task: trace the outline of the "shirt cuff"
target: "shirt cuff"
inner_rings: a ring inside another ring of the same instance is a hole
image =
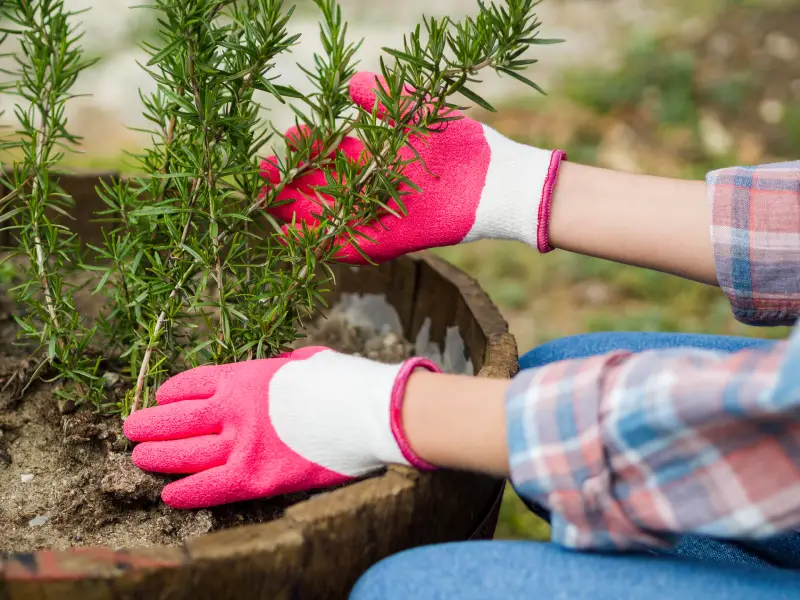
[[[511,481],[518,493],[527,499],[551,510],[552,541],[569,548],[598,550],[667,547],[672,543],[662,536],[647,533],[631,522],[615,498],[612,479],[602,433],[603,411],[602,402],[604,393],[613,393],[613,382],[609,378],[615,367],[630,356],[631,352],[617,352],[603,356],[565,361],[521,372],[513,381],[506,396],[507,430]]]
[[[711,214],[711,234],[719,284],[730,300],[733,313],[738,320],[751,325],[792,325],[800,314],[800,284],[797,277],[797,270],[800,263],[800,161],[750,167],[732,167],[709,172],[706,178],[708,198]]]

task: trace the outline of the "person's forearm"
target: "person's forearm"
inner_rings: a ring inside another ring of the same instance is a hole
[[[551,510],[557,527],[554,542],[571,547],[596,550],[627,549],[666,544],[674,534],[700,534],[733,539],[761,539],[799,526],[800,501],[789,492],[800,485],[797,452],[791,441],[800,435],[797,413],[799,401],[786,395],[795,372],[791,367],[800,339],[730,353],[688,348],[637,353],[626,351],[556,363],[523,372],[512,382],[424,372],[412,374],[404,396],[403,425],[410,446],[423,460],[439,467],[479,472],[512,479],[518,493],[527,500]],[[771,463],[775,472],[766,488],[761,464]],[[675,464],[684,466],[680,478],[674,479]],[[725,396],[724,405],[715,400]]]
[[[417,455],[427,462],[439,467],[480,472],[506,477],[509,473],[505,412],[505,397],[510,381],[454,375],[447,375],[418,371],[411,376],[406,389],[402,419],[404,428],[410,444]]]
[[[552,201],[549,228],[550,244],[556,248],[674,274],[712,285],[718,285],[710,232],[710,215],[704,182],[680,180],[619,172],[565,162],[561,166]]]

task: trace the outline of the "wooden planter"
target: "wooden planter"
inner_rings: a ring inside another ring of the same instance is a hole
[[[0,600],[190,600],[309,599],[346,598],[356,579],[377,561],[405,549],[440,542],[493,537],[504,483],[488,477],[455,472],[419,473],[410,469],[391,467],[385,474],[318,496],[289,508],[280,520],[221,531],[187,541],[183,546],[116,550],[105,548],[77,548],[67,551],[42,551],[32,554],[0,556]],[[401,259],[377,268],[337,268],[338,293],[383,293],[400,316],[407,338],[413,340],[427,319],[430,326],[430,339],[443,345],[447,329],[457,325],[478,376],[509,379],[517,370],[517,347],[501,315],[476,282],[441,259],[427,256]],[[84,175],[66,178],[61,183],[75,198],[85,216],[101,208],[93,190],[98,176]],[[79,219],[76,228],[84,239],[98,239],[98,226]]]

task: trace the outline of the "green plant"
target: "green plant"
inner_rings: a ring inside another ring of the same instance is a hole
[[[23,335],[34,340],[41,356],[36,373],[48,365],[55,373],[55,377],[71,384],[57,393],[78,395],[99,401],[98,370],[99,359],[88,350],[96,328],[87,326],[75,307],[74,293],[76,286],[69,276],[78,254],[78,241],[68,228],[55,222],[53,217],[70,209],[70,198],[64,195],[53,172],[55,166],[63,157],[64,149],[77,143],[78,139],[67,131],[65,105],[72,97],[71,88],[79,73],[92,63],[83,59],[78,35],[72,23],[75,13],[67,11],[62,0],[6,0],[2,5],[6,36],[12,34],[19,42],[21,50],[13,54],[16,68],[8,72],[15,80],[3,90],[19,99],[15,109],[19,130],[2,147],[21,156],[4,179],[6,187],[12,190],[1,202],[14,205],[2,215],[3,220],[12,222],[11,230],[18,250],[28,258],[23,283],[15,289],[17,299],[27,306],[27,316],[17,318]]]
[[[291,10],[280,0],[155,0],[150,7],[158,13],[157,41],[143,45],[151,58],[145,67],[158,85],[155,93],[142,97],[153,144],[134,159],[142,176],[103,184],[97,191],[108,206],[103,216],[119,224],[105,232],[104,243],[92,248],[99,259],[95,292],[108,295],[107,309],[92,326],[76,315],[73,302],[57,306],[65,316],[44,325],[62,353],[49,353],[45,363],[58,368],[61,376],[88,385],[96,380],[96,370],[86,370],[86,382],[62,367],[70,360],[86,360],[84,341],[100,336],[108,354],[123,360],[132,388],[122,405],[107,407],[124,413],[148,404],[153,386],[173,371],[205,363],[218,363],[272,356],[296,340],[298,321],[319,307],[331,282],[330,265],[342,243],[359,244],[356,229],[386,211],[405,213],[404,195],[415,186],[403,174],[406,164],[398,153],[412,135],[429,136],[453,117],[452,96],[459,93],[484,108],[492,108],[473,88],[482,70],[491,69],[539,89],[519,71],[535,61],[522,56],[531,45],[556,41],[537,38],[536,0],[508,0],[501,4],[478,2],[478,16],[461,21],[428,18],[405,38],[402,49],[388,49],[380,67],[387,88],[376,92],[390,120],[352,106],[347,91],[359,44],[348,39],[346,25],[336,0],[313,0],[321,15],[320,35],[324,52],[303,68],[314,91],[307,94],[279,83],[273,60],[299,41],[290,29]],[[338,174],[314,191],[334,199],[331,205],[320,203],[320,226],[289,227],[287,234],[265,211],[291,181],[320,166]],[[19,223],[16,235],[36,249],[35,221],[60,234],[61,246],[49,250],[55,261],[41,287],[27,283],[26,302],[42,304],[33,322],[46,324],[54,289],[64,284],[68,261],[76,254],[75,241],[64,226],[33,219],[15,209],[10,212]],[[309,131],[291,141],[294,149],[262,119],[256,92],[291,105],[298,123]],[[280,183],[265,190],[257,159],[269,144],[279,148]],[[353,162],[334,150],[345,135],[357,135],[368,151],[365,161]],[[23,177],[32,172],[51,182],[50,166],[23,161],[14,186],[18,199],[25,197]],[[56,188],[47,187],[36,199],[55,206]],[[64,9],[59,0],[39,0],[33,4]],[[19,142],[26,153],[35,145],[31,136]],[[20,10],[29,6],[28,0],[13,0]],[[69,39],[63,30],[52,42]]]

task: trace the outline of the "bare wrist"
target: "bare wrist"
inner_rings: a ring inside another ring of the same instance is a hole
[[[717,281],[710,231],[710,220],[705,183],[701,181],[688,181],[621,172],[564,162],[553,195],[549,226],[549,239],[553,247],[616,262],[648,268],[715,285]]]
[[[403,426],[409,443],[415,452],[421,459],[438,467],[483,472],[501,476],[508,475],[508,457],[505,421],[505,394],[510,381],[434,373],[418,370],[409,377],[406,387],[402,411]]]

